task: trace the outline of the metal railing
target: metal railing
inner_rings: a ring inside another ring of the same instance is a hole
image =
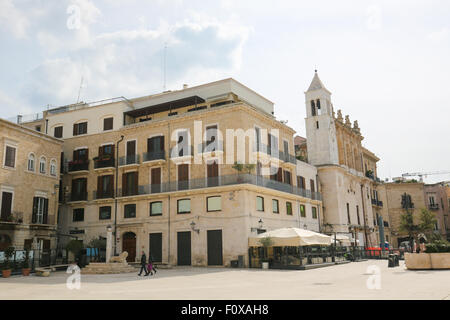
[[[428,205],[430,210],[438,210],[439,208],[439,204],[435,203],[430,204]]]
[[[80,201],[86,201],[88,200],[88,196],[87,192],[83,192],[85,193],[70,193],[68,198],[69,198],[71,202]]]
[[[210,142],[204,142],[198,145],[198,153],[205,153],[219,151],[223,151],[223,141],[214,141]]]
[[[98,190],[94,190],[96,191],[93,191],[93,200],[102,199],[109,199],[114,197],[114,196],[113,192],[98,192]]]
[[[194,154],[194,149],[192,145],[191,146],[187,146],[179,148],[177,147],[179,146],[172,147],[169,154],[170,156],[170,158],[174,158],[186,156],[193,156]]]
[[[143,153],[143,162],[158,160],[166,160],[165,150],[161,150],[163,151],[147,152]]]
[[[279,150],[273,146],[270,146],[260,143],[259,146],[255,144],[254,151],[259,152],[261,152],[276,158],[282,161],[289,163],[296,164],[297,159],[296,159],[295,155],[292,155],[288,153],[282,152],[284,151]]]
[[[115,158],[113,157],[109,158],[94,158],[94,169],[105,168],[115,167]]]
[[[130,165],[135,164],[139,164],[140,162],[140,156],[137,154],[133,155],[131,155],[123,156],[119,158],[119,166]]]
[[[119,190],[118,194],[119,196],[142,195],[146,195],[154,193],[169,192],[184,190],[198,189],[210,187],[243,184],[250,184],[297,195],[315,200],[322,200],[322,195],[318,192],[313,192],[280,182],[271,180],[263,177],[249,174],[239,174],[235,175],[228,175],[206,178],[193,179],[186,181],[174,181],[155,185],[142,185],[138,186],[138,190],[131,190],[131,192],[122,193],[122,189]]]
[[[68,163],[68,172],[84,171],[88,171],[89,169],[89,160],[76,160],[78,161],[73,161]]]

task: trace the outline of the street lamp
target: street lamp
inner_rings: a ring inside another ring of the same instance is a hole
[[[117,205],[118,185],[118,173],[119,153],[119,143],[123,141],[124,137],[125,136],[121,135],[121,140],[117,141],[116,148],[116,153],[115,172],[116,176],[115,187],[115,192],[114,196],[115,204],[115,208],[114,227],[114,256],[118,255],[117,254],[117,226]]]
[[[195,229],[196,224],[193,220],[190,225],[192,230],[198,233],[198,235],[200,230],[199,229]]]

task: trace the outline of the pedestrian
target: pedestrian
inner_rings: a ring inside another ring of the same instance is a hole
[[[149,260],[148,269],[150,274],[151,272],[151,275],[156,274],[157,270],[156,266],[153,263],[151,253],[149,253]]]
[[[145,272],[145,276],[147,276],[149,275],[149,271],[148,273],[146,266],[147,259],[144,251],[142,251],[141,260],[141,267],[140,271],[138,275],[141,276],[143,270]]]

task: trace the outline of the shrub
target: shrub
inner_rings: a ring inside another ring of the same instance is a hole
[[[441,241],[436,241],[432,243],[426,245],[426,249],[425,252],[428,253],[443,253],[450,252],[450,243],[446,242],[447,241],[439,240]]]

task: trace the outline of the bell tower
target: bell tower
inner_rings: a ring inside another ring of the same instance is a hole
[[[333,108],[331,102],[331,92],[326,89],[315,70],[315,74],[309,87],[305,94],[306,118],[305,117],[306,128],[307,144],[308,160],[313,165],[339,164],[338,151],[336,136],[336,129],[334,121]]]

